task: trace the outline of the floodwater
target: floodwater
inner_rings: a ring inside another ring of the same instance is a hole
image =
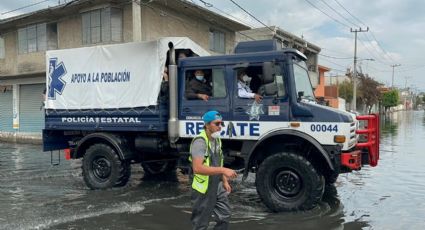
[[[104,191],[93,191],[86,188],[82,179],[79,160],[67,161],[62,160],[60,166],[50,166],[50,153],[43,153],[40,146],[0,143],[0,229],[190,229],[190,192],[187,177],[180,174],[173,178],[163,180],[144,178],[140,165],[133,165],[133,173],[128,186]],[[340,176],[334,186],[327,188],[323,200],[317,208],[307,212],[285,213],[270,213],[261,202],[256,192],[253,174],[244,185],[236,181],[234,191],[230,196],[233,212],[231,223],[231,229],[353,229],[425,229],[425,120],[424,111],[396,112],[381,123],[381,158],[377,168],[365,167],[360,171]]]

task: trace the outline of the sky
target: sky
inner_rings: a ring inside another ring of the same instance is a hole
[[[394,68],[394,87],[409,87],[413,90],[425,92],[425,60],[422,56],[425,51],[425,1],[418,0],[323,0],[203,0],[191,0],[189,1],[215,12],[224,15],[254,28],[268,26],[277,26],[318,46],[322,49],[319,56],[319,64],[331,68],[327,76],[343,75],[347,68],[353,68],[354,52],[354,33],[349,31],[369,28],[369,32],[359,32],[357,44],[358,70],[372,77],[376,80],[388,86],[392,86],[392,74]],[[66,0],[1,0],[0,5],[0,19],[18,15],[55,5]],[[258,21],[239,8],[237,4],[254,16]],[[14,11],[8,12],[32,4],[36,5]],[[398,65],[392,69],[391,65]]]

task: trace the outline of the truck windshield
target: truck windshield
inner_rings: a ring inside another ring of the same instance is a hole
[[[298,62],[294,62],[293,69],[294,67],[294,75],[296,87],[297,96],[302,100],[315,101],[315,99],[312,87],[309,76],[307,71],[305,62],[304,61],[300,61]]]

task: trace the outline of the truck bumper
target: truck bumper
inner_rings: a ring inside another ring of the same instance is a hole
[[[360,170],[362,165],[362,152],[359,150],[353,150],[355,151],[341,153],[341,165],[348,168],[352,170]]]

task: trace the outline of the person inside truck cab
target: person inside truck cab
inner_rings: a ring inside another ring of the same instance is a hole
[[[212,95],[212,88],[208,83],[205,77],[204,71],[199,69],[194,72],[194,78],[190,80],[186,89],[185,93],[185,97],[190,100],[193,99],[201,99],[205,101],[209,101],[208,100]]]
[[[242,69],[238,71],[238,96],[241,98],[253,98],[258,103],[262,100],[262,96],[258,94],[254,93],[248,85],[252,78],[247,75],[245,69]]]

